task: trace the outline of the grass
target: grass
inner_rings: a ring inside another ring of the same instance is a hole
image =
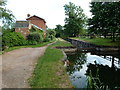
[[[0,54],[2,54],[6,52],[7,52],[18,49],[22,48],[26,48],[31,47],[32,48],[41,47],[46,45],[55,41],[55,40],[48,42],[44,42],[36,45],[32,45],[20,46],[16,46],[8,48],[3,51],[0,52]]]
[[[97,38],[91,39],[87,38],[76,37],[72,39],[75,39],[82,40],[90,43],[98,45],[111,46],[120,46],[120,40],[115,41],[117,42],[112,42],[112,40],[110,39],[101,38]]]
[[[72,46],[71,44],[64,41],[62,41],[58,40],[57,42],[52,45],[48,46],[48,48],[46,50],[44,55],[38,59],[38,61],[33,73],[32,77],[29,80],[29,82],[32,88],[71,88],[72,86],[68,78],[68,74],[67,76],[64,66],[63,68],[63,62],[61,60],[64,56],[61,50],[54,48],[52,47],[59,46]]]

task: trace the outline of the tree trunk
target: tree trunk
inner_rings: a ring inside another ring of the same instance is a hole
[[[113,32],[112,35],[112,41],[115,42],[115,32]]]
[[[112,62],[111,66],[112,64],[111,68],[114,68],[115,67],[114,62],[115,59],[113,55],[112,57]]]
[[[106,34],[104,34],[104,38],[106,38]]]

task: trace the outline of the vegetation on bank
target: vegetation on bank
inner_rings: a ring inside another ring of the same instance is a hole
[[[111,41],[111,39],[107,38],[92,38],[94,39],[87,38],[75,37],[71,39],[73,39],[81,40],[94,44],[98,45],[111,46],[120,46],[120,40],[118,40],[115,42]]]
[[[33,32],[32,30],[29,35],[25,38],[21,35],[21,33],[13,31],[15,30],[13,29],[14,30],[9,29],[4,31],[2,35],[2,50],[5,51],[6,51],[7,48],[8,51],[16,48],[17,46],[17,48],[24,47],[29,47],[30,46],[31,48],[32,45],[36,47],[37,46],[41,46],[47,43],[48,41],[48,43],[53,40],[55,39],[55,35],[56,33],[52,30],[48,30],[48,31],[45,37],[44,36],[44,32],[36,29],[34,28],[32,28]],[[9,49],[10,48],[12,49]]]
[[[32,48],[41,47],[46,45],[55,41],[55,39],[53,40],[48,42],[44,42],[36,45],[32,45],[20,46],[16,46],[8,48],[1,52],[0,53],[1,54],[5,53],[6,52],[7,52],[18,49],[22,48],[26,48],[31,47]]]
[[[38,61],[33,73],[32,77],[29,80],[30,86],[34,88],[70,88],[73,86],[70,83],[69,78],[68,80],[68,75],[67,75],[64,67],[63,66],[63,62],[61,60],[64,56],[61,50],[54,48],[52,47],[61,46],[71,46],[71,44],[67,42],[58,40],[57,42],[49,46],[46,50],[44,55],[38,59]]]

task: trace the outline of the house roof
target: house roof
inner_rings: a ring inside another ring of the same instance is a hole
[[[42,18],[35,15],[33,16],[32,16],[26,19],[27,20],[32,19],[30,18],[35,17],[39,19],[44,21],[46,24],[46,21]]]
[[[30,24],[34,27],[40,30],[44,30],[43,29],[33,24],[28,21],[16,21],[15,28],[28,28],[29,27],[29,23]]]
[[[15,27],[18,28],[25,28],[29,27],[29,21],[16,21]]]
[[[44,30],[43,29],[33,24],[31,24],[32,26],[40,30]]]

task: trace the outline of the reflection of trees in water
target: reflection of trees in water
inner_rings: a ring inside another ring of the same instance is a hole
[[[108,88],[112,90],[112,89],[117,88],[119,87],[120,89],[120,69],[116,68],[115,64],[116,64],[120,65],[120,57],[117,56],[119,56],[118,54],[114,54],[114,55],[104,52],[99,52],[95,53],[95,52],[93,53],[91,52],[92,55],[96,55],[111,62],[111,67],[110,67],[106,65],[106,66],[95,63],[96,64],[90,64],[87,66],[88,68],[86,72],[86,75],[92,82],[92,84],[91,84],[94,90],[95,89],[96,89],[97,86],[97,89],[106,89]],[[72,73],[74,73],[81,70],[83,68],[83,64],[85,64],[87,60],[86,60],[87,58],[86,53],[78,52],[74,53],[76,54],[69,54],[67,55],[68,57],[69,62],[70,60],[70,64],[67,68],[67,72],[72,76],[72,80],[75,80],[73,79],[78,77],[78,75],[76,76]],[[89,81],[89,80],[88,78],[88,83]]]
[[[82,66],[86,61],[86,54],[85,53],[81,53],[77,52],[74,54],[68,54],[67,57],[70,62],[70,64],[67,68],[67,71],[70,75],[77,71],[81,71],[79,70],[83,67]]]
[[[118,87],[120,88],[120,69],[114,68],[116,67],[112,67],[110,68],[109,66],[105,66],[97,64],[93,65],[95,64],[90,64],[87,66],[88,68],[86,72],[86,75],[91,78],[92,82],[92,86],[94,89],[97,85],[97,87],[101,88],[100,87],[108,88],[107,87],[111,89],[115,89],[113,88]],[[101,81],[97,83],[98,82],[93,82],[93,78],[94,80],[95,78],[99,78],[97,79]],[[96,83],[96,86],[95,85],[94,87],[94,83]]]
[[[116,65],[117,63],[120,68],[120,53],[118,52],[91,52],[92,55],[97,55],[101,57],[103,56],[103,58],[109,61],[111,61],[112,68],[113,67],[115,67],[115,63]],[[116,57],[117,59],[118,60],[115,59]]]

